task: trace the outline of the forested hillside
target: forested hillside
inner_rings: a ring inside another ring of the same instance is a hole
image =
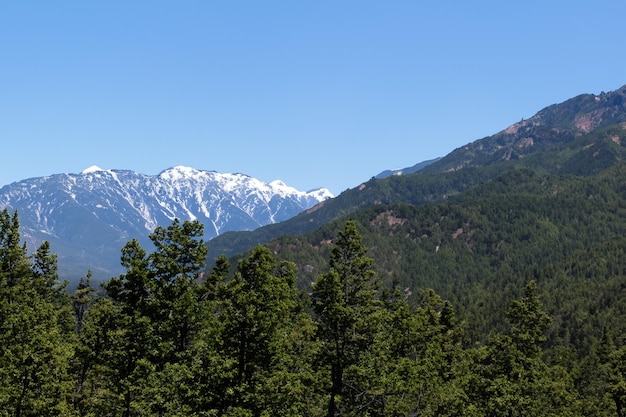
[[[532,151],[527,149],[524,155],[512,156],[519,148],[529,146],[528,138],[518,134],[512,135],[520,141],[501,144],[501,134],[475,142],[470,146],[454,151],[448,156],[430,164],[415,174],[388,177],[383,179],[372,179],[352,189],[345,191],[335,198],[325,201],[289,220],[260,228],[250,232],[233,232],[224,234],[212,240],[209,249],[209,258],[211,262],[222,254],[232,256],[246,251],[259,244],[264,244],[283,235],[299,235],[313,231],[329,222],[340,219],[352,213],[381,204],[406,204],[417,205],[434,202],[445,202],[451,197],[489,181],[512,169],[527,168],[543,174],[588,176],[596,174],[626,159],[626,125],[617,124],[584,133],[569,132],[566,140],[562,140],[560,130],[556,128],[545,131],[537,128],[526,133],[537,136],[537,130],[542,134],[542,146]],[[473,163],[456,170],[449,165],[472,159]],[[554,131],[560,133],[548,141],[547,134]],[[477,158],[484,152],[484,158]],[[492,155],[497,151],[499,156]]]
[[[413,289],[412,296],[402,286],[383,284],[378,271],[388,269],[367,255],[381,248],[366,248],[361,230],[370,235],[372,228],[386,228],[391,236],[408,223],[409,205],[371,213],[368,229],[347,220],[325,243],[328,267],[318,272],[307,292],[297,289],[299,274],[295,263],[280,260],[266,247],[258,246],[233,267],[221,256],[207,275],[202,273],[206,251],[201,223],[185,221],[158,228],[149,236],[157,250],[148,254],[135,239],[123,246],[121,259],[126,272],[106,282],[101,291],[91,286],[89,272],[71,294],[56,277],[56,257],[45,243],[31,256],[20,242],[18,215],[2,211],[0,218],[0,414],[14,416],[456,416],[621,416],[626,410],[626,349],[619,324],[607,316],[624,310],[623,293],[626,288],[622,256],[623,240],[610,237],[581,257],[551,264],[548,256],[531,264],[532,274],[515,267],[514,240],[535,240],[526,218],[502,211],[495,201],[480,218],[479,209],[436,206],[423,207],[439,224],[414,224],[412,233],[436,254],[447,254],[442,263],[454,264],[453,251],[473,250],[497,253],[512,266],[501,290],[515,295],[500,311],[481,291],[474,292],[472,273],[457,278],[468,283],[464,318],[456,313],[458,301],[446,299],[431,288]],[[501,186],[526,183],[517,189],[521,197],[525,187],[540,183],[545,195],[586,188],[577,178],[549,179],[518,171],[501,179]],[[519,235],[505,232],[488,240],[499,249],[480,248],[480,233],[489,234],[488,218],[505,216]],[[504,317],[502,328],[481,335],[479,317],[468,313],[470,306]],[[609,182],[617,176],[608,174],[593,185],[605,184],[590,197],[613,201]],[[597,339],[579,339],[575,332],[585,333],[586,320],[602,327]],[[482,286],[486,292],[496,288],[492,276]],[[487,190],[477,190],[475,198],[489,199]],[[580,278],[594,282],[591,287],[579,287]],[[452,237],[446,231],[450,221],[457,227]],[[579,345],[578,340],[591,340],[588,346]]]
[[[369,255],[374,258],[379,279],[388,288],[400,288],[416,303],[421,290],[431,288],[454,304],[462,318],[467,320],[467,331],[471,340],[485,340],[492,329],[503,330],[502,311],[514,297],[519,296],[526,282],[533,278],[540,283],[540,294],[545,298],[547,311],[559,316],[553,334],[553,343],[564,341],[587,353],[592,340],[599,339],[607,319],[618,334],[626,333],[626,317],[622,310],[626,300],[619,297],[619,281],[626,270],[626,258],[619,256],[626,231],[626,164],[620,164],[596,176],[590,177],[546,175],[525,169],[513,170],[446,202],[420,205],[379,205],[348,216],[360,225],[365,245],[369,247]],[[267,244],[277,257],[295,262],[299,268],[302,288],[307,289],[319,273],[327,268],[327,260],[334,234],[341,228],[342,220],[300,237],[286,236]],[[578,334],[576,344],[565,334],[572,331]],[[594,312],[583,318],[580,311]],[[594,288],[594,298],[589,297],[590,288]],[[587,329],[582,336],[581,326]]]

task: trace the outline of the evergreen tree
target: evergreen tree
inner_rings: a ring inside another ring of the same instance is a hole
[[[617,414],[618,417],[622,417],[626,416],[626,346],[624,346],[619,349],[614,350],[610,355],[609,359],[610,373],[610,395],[614,402]]]
[[[121,309],[108,298],[99,298],[94,301],[85,314],[78,335],[78,344],[75,355],[74,371],[75,375],[74,407],[80,415],[88,416],[109,415],[124,415],[123,404],[124,387],[120,385],[124,345],[123,340],[124,332],[121,323]]]
[[[74,340],[68,330],[70,308],[66,298],[62,297],[61,285],[56,278],[56,257],[49,254],[49,245],[46,241],[39,247],[33,263],[29,262],[25,245],[20,245],[19,223],[17,212],[11,217],[6,209],[0,212],[0,382],[0,414],[16,416],[50,416],[71,414],[70,395],[72,386],[69,371],[69,363],[74,351]]]
[[[224,405],[232,412],[246,410],[259,417],[264,412],[273,415],[290,415],[284,411],[289,409],[295,398],[285,395],[284,384],[292,381],[280,381],[275,378],[277,372],[284,371],[289,353],[289,343],[286,339],[292,333],[294,316],[297,306],[297,295],[295,287],[295,270],[292,263],[278,263],[267,247],[257,246],[248,257],[241,261],[234,278],[227,284],[221,305],[219,317],[223,325],[222,339],[224,356],[232,368],[228,373],[232,375],[231,385],[226,394],[229,403]],[[274,396],[269,393],[279,394]]]
[[[330,375],[330,383],[327,416],[332,417],[341,414],[342,402],[352,394],[357,394],[360,387],[350,387],[346,389],[344,373],[350,366],[357,365],[363,356],[370,350],[376,330],[375,314],[380,305],[376,297],[378,290],[377,284],[374,280],[374,271],[372,267],[372,259],[366,256],[367,249],[363,246],[355,222],[350,221],[339,234],[330,255],[330,268],[328,272],[319,276],[313,286],[313,303],[318,329],[318,336],[322,342],[321,360],[328,368]]]
[[[157,227],[150,237],[157,250],[149,255],[149,267],[154,284],[154,322],[158,323],[160,336],[166,344],[161,347],[164,361],[176,361],[176,356],[183,355],[190,346],[197,327],[199,310],[199,301],[197,297],[197,281],[205,265],[207,249],[202,238],[203,234],[203,225],[198,221],[186,221],[181,224],[177,218],[168,228]]]
[[[510,324],[509,333],[495,335],[486,348],[478,352],[476,374],[478,378],[472,385],[473,402],[481,414],[488,416],[546,416],[571,414],[576,416],[579,412],[579,405],[574,394],[573,380],[562,366],[548,366],[542,359],[544,335],[550,323],[550,318],[542,309],[536,293],[536,283],[531,281],[527,284],[524,297],[513,301],[507,312],[507,319]]]
[[[153,279],[154,273],[149,267],[149,258],[144,250],[134,238],[122,250],[121,263],[128,271],[116,279],[110,280],[105,286],[108,295],[120,310],[119,318],[116,324],[119,326],[118,340],[119,344],[114,351],[118,353],[116,374],[118,380],[116,385],[119,390],[123,413],[125,417],[138,415],[150,404],[151,396],[149,391],[154,370],[161,357],[159,350],[162,348],[161,339],[157,333],[157,324],[154,317],[155,301],[153,297],[154,285]]]
[[[190,407],[189,415],[195,412],[200,415],[213,415],[222,415],[228,408],[230,401],[229,395],[232,391],[235,367],[233,358],[225,354],[224,349],[225,342],[223,338],[224,328],[224,299],[226,292],[226,283],[229,273],[231,263],[222,255],[216,262],[206,278],[200,284],[197,289],[200,302],[199,327],[191,350],[189,366],[185,370],[178,385],[186,388],[185,392],[179,392],[179,397],[182,402]]]
[[[220,293],[224,290],[224,284],[229,275],[231,266],[226,256],[222,255],[217,258],[213,267],[206,278],[201,283],[199,288],[200,298],[204,301],[215,301],[224,294]]]
[[[124,416],[142,415],[148,410],[153,413],[164,414],[181,404],[179,397],[183,395],[178,384],[190,365],[193,339],[200,328],[198,289],[197,279],[204,264],[206,248],[202,239],[202,225],[197,222],[180,222],[176,219],[168,228],[158,227],[150,236],[157,249],[149,255],[135,239],[131,240],[122,248],[121,262],[127,272],[103,284],[109,299],[96,303],[87,314],[81,334],[82,343],[79,385],[85,392],[85,384],[97,380],[101,387],[89,390],[79,401],[83,409],[98,410],[107,400],[111,409]]]
[[[361,386],[360,394],[354,398],[347,410],[349,415],[394,416],[404,415],[439,416],[461,415],[467,406],[465,390],[468,362],[460,343],[462,333],[456,324],[455,314],[448,302],[444,301],[431,290],[423,290],[419,307],[412,309],[397,288],[392,294],[382,293],[384,307],[375,314],[379,325],[371,350],[362,357],[360,364],[349,367],[344,375],[351,386]]]
[[[76,333],[80,333],[85,315],[92,303],[94,302],[96,289],[91,285],[92,275],[92,271],[88,270],[86,275],[80,278],[78,285],[72,296],[72,303],[76,319]]]
[[[528,357],[534,357],[540,354],[542,349],[542,344],[547,339],[545,334],[549,327],[551,322],[551,318],[546,312],[542,310],[539,299],[536,293],[537,289],[536,281],[532,280],[526,285],[524,297],[518,300],[514,300],[507,311],[506,316],[510,325],[509,330],[509,335],[513,344],[524,355]]]
[[[21,245],[20,242],[19,221],[17,211],[11,216],[6,208],[0,212],[0,279],[2,279],[1,285],[6,288],[12,288],[22,280],[30,276],[30,266],[27,255],[27,248],[25,243]]]

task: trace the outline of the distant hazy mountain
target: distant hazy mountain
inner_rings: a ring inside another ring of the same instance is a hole
[[[46,240],[50,241],[52,251],[59,256],[59,270],[63,278],[74,280],[92,269],[96,278],[107,278],[120,272],[119,260],[120,250],[127,241],[136,237],[149,252],[153,247],[147,237],[156,227],[169,225],[174,218],[200,220],[205,226],[205,238],[209,239],[228,231],[252,230],[261,226],[283,221],[333,196],[327,189],[323,188],[308,192],[299,191],[279,181],[266,183],[243,174],[227,174],[179,166],[166,170],[155,176],[142,174],[127,170],[104,170],[94,166],[78,174],[60,174],[16,182],[0,189],[0,209],[18,210],[22,236],[31,248]]]
[[[416,164],[410,167],[396,169],[386,170],[382,172],[375,176],[376,179],[382,179],[390,176],[397,175],[406,175],[415,173],[419,171],[432,163],[437,162],[440,158],[434,158],[436,159],[427,160]]]

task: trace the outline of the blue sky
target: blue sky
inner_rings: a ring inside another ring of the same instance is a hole
[[[445,154],[469,142],[497,132],[547,106],[580,94],[614,90],[626,84],[625,30],[626,1],[442,1],[236,1],[0,0],[0,186],[23,179],[65,172],[76,173],[93,164],[110,169],[129,169],[152,175],[177,164],[223,172],[241,172],[268,182],[278,178],[301,190],[327,186],[336,195],[387,169],[404,167]]]

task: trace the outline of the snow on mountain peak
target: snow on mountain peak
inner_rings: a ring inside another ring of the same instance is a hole
[[[281,190],[285,191],[289,193],[296,193],[299,191],[292,187],[291,187],[286,184],[281,180],[274,180],[269,184],[272,188]]]
[[[165,170],[160,173],[158,177],[172,181],[175,181],[187,178],[197,177],[201,175],[205,172],[194,168],[181,165],[178,165],[171,168]]]
[[[286,220],[332,196],[326,188],[306,192],[297,190],[278,179],[268,183],[241,173],[222,173],[176,165],[155,176],[142,174],[127,170],[111,170],[92,165],[78,174],[60,174],[22,181],[0,189],[0,208],[10,206],[20,211],[20,225],[30,237],[29,244],[35,247],[43,241],[53,238],[63,249],[57,251],[64,262],[80,264],[80,270],[97,269],[104,271],[119,271],[119,243],[134,237],[145,243],[150,243],[147,237],[156,227],[169,224],[174,218],[198,220],[204,225],[206,238],[210,239],[225,232],[239,230],[252,230],[265,225]],[[69,273],[67,268],[62,274]],[[81,259],[76,258],[78,252]]]
[[[334,194],[333,194],[326,188],[318,188],[320,189],[311,190],[306,193],[316,198],[320,201],[323,201],[332,198],[334,198]]]
[[[81,171],[81,174],[87,174],[102,171],[104,171],[105,170],[96,165],[93,165]]]

